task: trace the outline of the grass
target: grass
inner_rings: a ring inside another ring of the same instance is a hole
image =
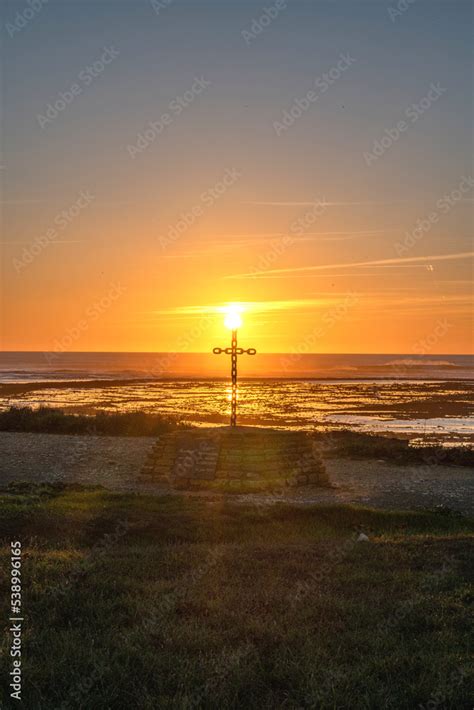
[[[99,412],[93,415],[68,414],[59,409],[48,407],[42,407],[35,409],[28,407],[12,407],[0,413],[0,431],[48,433],[61,434],[80,434],[122,436],[155,436],[173,430],[182,425],[172,418],[163,415],[140,412],[115,413]]]
[[[393,463],[403,465],[439,465],[474,466],[474,449],[465,447],[454,447],[450,448],[434,445],[420,447],[410,446],[408,440],[397,438],[356,432],[349,430],[341,430],[328,433],[317,434],[316,437],[325,449],[326,454],[342,457],[363,459],[370,458],[385,459]]]
[[[473,675],[469,669],[470,619],[474,521],[453,513],[381,511],[351,506],[251,507],[223,501],[210,495],[206,499],[113,494],[101,489],[18,485],[0,499],[3,569],[8,569],[10,539],[20,539],[23,547],[24,675],[23,706],[43,710],[54,708],[235,708],[410,709],[420,706],[463,710],[472,709]],[[8,619],[9,579],[2,577],[0,594],[3,618]],[[1,654],[4,702],[7,708],[8,654]],[[369,543],[353,542],[360,530],[370,537]],[[8,651],[8,636],[4,637],[2,651]]]
[[[0,413],[0,431],[119,436],[154,436],[190,425],[167,416],[142,412],[115,413],[99,412],[94,415],[68,414],[59,409],[47,407],[35,409],[28,407],[11,407]],[[385,459],[400,465],[443,465],[474,466],[474,449],[461,447],[455,448],[448,448],[440,446],[410,447],[408,440],[355,432],[350,430],[342,430],[333,432],[313,434],[328,455],[358,459],[371,458]]]

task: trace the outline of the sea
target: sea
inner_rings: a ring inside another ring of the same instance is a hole
[[[409,355],[311,354],[289,353],[285,354],[262,354],[255,357],[242,356],[239,360],[238,421],[241,425],[324,431],[346,429],[408,438],[414,445],[474,446],[474,355]],[[12,406],[50,406],[77,413],[142,411],[163,414],[201,426],[221,425],[228,421],[230,410],[229,358],[224,355],[217,358],[211,353],[81,353],[3,352],[0,356],[0,409]]]

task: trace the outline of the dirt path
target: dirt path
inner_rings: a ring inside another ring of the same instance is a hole
[[[474,514],[474,469],[463,467],[435,466],[401,466],[374,460],[329,459],[325,462],[333,488],[327,489],[312,488],[285,490],[284,496],[263,494],[233,496],[234,500],[267,504],[283,500],[300,504],[317,503],[355,503],[377,507],[405,509],[423,507],[445,506],[465,513]],[[165,489],[137,481],[136,477],[154,440],[150,438],[75,436],[62,435],[0,432],[0,488],[5,488],[11,481],[61,481],[103,486],[113,490],[133,490],[138,492],[165,493]],[[208,493],[193,494],[208,497]]]

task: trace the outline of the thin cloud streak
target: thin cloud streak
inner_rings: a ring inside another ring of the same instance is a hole
[[[404,200],[378,201],[326,201],[323,197],[321,200],[321,205],[326,207],[367,205],[367,206],[399,203],[408,201]],[[311,201],[246,201],[241,204],[249,204],[267,206],[295,207],[314,206],[317,201],[316,199]]]
[[[389,229],[383,228],[385,229],[350,230],[308,232],[304,232],[306,236],[322,235],[348,235],[371,234],[392,232],[396,232],[400,230],[393,228]],[[257,237],[255,238],[279,237],[287,235],[289,231],[281,231],[279,232],[271,232],[249,233],[226,234],[220,235],[224,238],[232,237],[249,238]]]
[[[368,277],[379,278],[383,276],[375,270],[379,267],[367,267],[372,269],[372,271],[359,271],[349,272],[345,271],[337,273],[314,273],[297,274],[292,277],[302,279],[329,278],[336,279],[342,276],[347,277]],[[409,268],[426,270],[426,265],[415,265],[385,266],[384,270],[383,278],[389,275],[394,276],[399,275]],[[264,271],[258,275],[258,279],[286,279],[290,277],[286,274],[273,274],[267,275]],[[223,278],[227,279],[234,278],[228,276]]]
[[[463,294],[447,296],[443,295],[387,297],[386,291],[376,291],[369,293],[356,292],[349,290],[335,293],[327,292],[321,292],[315,297],[310,298],[266,301],[240,301],[245,318],[245,313],[255,316],[265,315],[271,318],[285,311],[302,314],[306,312],[309,317],[345,302],[348,296],[357,296],[357,300],[365,312],[379,313],[393,309],[399,314],[411,314],[416,311],[422,313],[426,310],[457,313],[467,312],[472,305],[472,294]],[[227,304],[204,304],[195,306],[191,305],[165,309],[161,309],[145,312],[148,317],[171,317],[177,320],[200,317],[221,316],[225,311]]]
[[[400,266],[404,264],[415,264],[424,263],[425,266],[429,266],[432,262],[456,260],[470,258],[474,257],[474,251],[469,252],[461,252],[452,254],[438,255],[433,255],[414,257],[406,257],[358,262],[318,265],[314,266],[294,267],[282,269],[275,269],[262,272],[263,275],[284,274],[290,275],[305,272],[310,272],[331,269],[341,269],[355,267],[380,267],[384,268],[393,266]],[[225,279],[252,278],[259,278],[260,272],[252,273],[252,272],[226,276]]]
[[[48,242],[48,246],[55,244],[68,244],[83,243],[88,240],[52,240]],[[31,244],[32,242],[27,240],[11,241],[0,241],[0,245],[12,245],[27,244]]]
[[[315,232],[308,232],[301,236],[297,235],[293,235],[283,232],[255,234],[256,235],[227,235],[229,236],[241,236],[246,238],[237,239],[226,241],[226,234],[222,239],[208,240],[202,243],[202,249],[176,254],[162,254],[160,258],[187,258],[205,256],[211,251],[218,249],[227,250],[236,249],[274,242],[285,237],[293,237],[295,247],[299,243],[323,241],[328,242],[346,241],[361,235],[370,236],[399,230],[374,230]]]
[[[268,313],[276,311],[302,309],[315,308],[313,307],[327,305],[331,302],[339,302],[348,294],[345,292],[339,294],[322,294],[317,298],[264,301],[239,301],[244,313]],[[222,303],[218,304],[206,304],[195,306],[191,305],[165,309],[160,309],[152,311],[152,315],[183,316],[199,316],[225,313],[228,303]]]

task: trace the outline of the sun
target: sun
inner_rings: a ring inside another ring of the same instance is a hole
[[[242,324],[242,319],[241,314],[243,310],[242,306],[236,303],[232,303],[227,306],[223,309],[225,314],[224,324],[227,328],[231,330],[235,330],[239,328]]]

